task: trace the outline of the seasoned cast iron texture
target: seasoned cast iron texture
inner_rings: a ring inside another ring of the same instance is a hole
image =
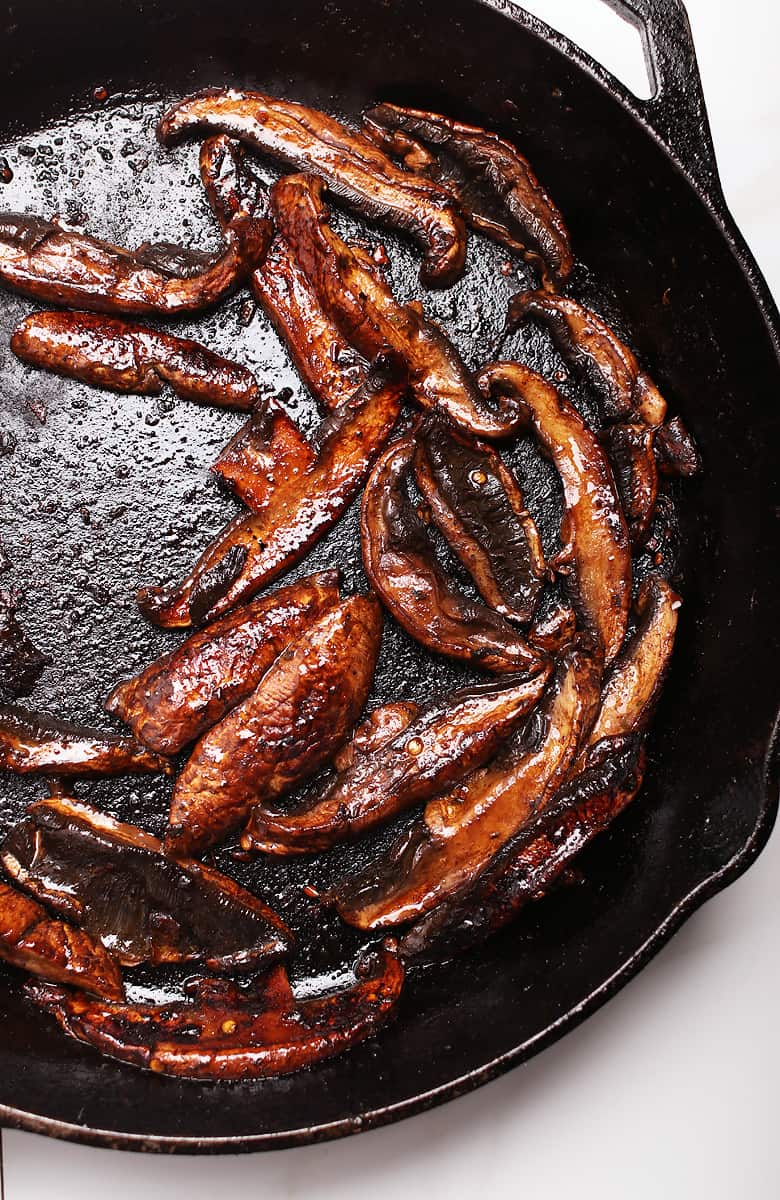
[[[202,0],[196,21],[186,4],[117,0],[109,24],[96,0],[70,5],[30,0],[3,29],[2,150],[15,177],[0,188],[0,206],[60,213],[123,245],[161,236],[213,248],[218,238],[198,180],[195,145],[164,153],[153,141],[153,122],[167,100],[203,85],[255,86],[352,116],[379,97],[441,110],[515,138],[565,213],[580,260],[572,291],[615,323],[695,433],[707,468],[701,478],[681,488],[683,609],[677,654],[649,747],[651,761],[642,797],[581,861],[586,882],[529,909],[518,924],[457,962],[411,975],[397,1023],[348,1055],[290,1079],[227,1086],[189,1083],[135,1072],[66,1040],[22,999],[20,975],[3,969],[0,1032],[0,1115],[9,1124],[102,1144],[171,1151],[269,1148],[349,1133],[398,1118],[476,1086],[557,1038],[633,975],[696,905],[747,867],[768,837],[776,809],[777,774],[764,774],[778,699],[778,396],[777,313],[721,199],[684,15],[678,0],[633,0],[632,10],[649,17],[662,97],[640,104],[578,50],[520,11],[471,1],[298,0],[287,7]],[[241,418],[178,401],[110,395],[26,369],[4,349],[0,353],[0,427],[18,442],[2,463],[2,536],[13,567],[3,578],[27,590],[30,634],[55,659],[32,698],[64,716],[93,718],[110,686],[174,642],[141,622],[133,601],[135,584],[177,576],[233,511],[205,471]],[[300,883],[330,879],[370,851],[353,847],[314,861],[237,864],[224,849],[217,864],[279,903],[302,935],[294,976],[317,976],[350,959],[359,939],[300,895]],[[449,328],[472,366],[486,360],[507,297],[527,278],[520,267],[503,276],[504,252],[472,238],[466,279],[425,303]],[[245,294],[203,320],[179,322],[176,329],[250,365],[270,388],[293,387],[292,412],[310,429],[317,415],[266,321],[248,316]],[[420,652],[389,621],[374,695],[421,699],[470,677],[467,672]],[[170,784],[136,780],[84,787],[81,796],[159,833]],[[347,588],[362,587],[353,510],[297,572],[343,563]],[[534,513],[549,509],[557,495],[554,474],[523,444],[515,453]],[[394,283],[405,299],[418,293],[416,257],[407,244],[377,233],[392,255]],[[543,335],[530,329],[511,345],[532,364],[554,373],[562,367]],[[1,827],[19,818],[38,786],[2,780]],[[0,347],[30,304],[4,294],[0,308]],[[41,427],[29,406],[43,400],[50,415]],[[563,388],[589,411],[587,398],[567,383]],[[556,532],[549,519],[542,527],[548,547]]]

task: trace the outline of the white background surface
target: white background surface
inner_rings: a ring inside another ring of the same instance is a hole
[[[780,1185],[776,1139],[780,1066],[780,960],[777,913],[780,840],[777,836],[749,874],[699,912],[648,969],[587,1023],[525,1066],[469,1096],[399,1125],[336,1143],[257,1156],[215,1159],[164,1159],[72,1146],[14,1132],[3,1133],[5,1200],[155,1200],[186,1195],[188,1200],[208,1200],[216,1194],[314,1200],[446,1196],[451,1200],[490,1195],[493,1200],[522,1195],[601,1200],[737,1200],[778,1200]],[[726,196],[775,293],[780,297],[780,110],[776,50],[780,40],[780,7],[772,0],[688,0]],[[632,41],[597,0],[529,0],[527,7],[560,28],[625,76],[637,71]]]

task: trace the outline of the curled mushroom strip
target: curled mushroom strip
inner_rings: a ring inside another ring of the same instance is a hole
[[[269,222],[239,215],[224,232],[226,249],[216,256],[171,246],[142,246],[131,252],[28,214],[4,214],[0,216],[0,283],[37,300],[100,312],[170,316],[199,311],[212,306],[236,289],[267,251],[273,230]]]
[[[315,289],[324,308],[354,348],[369,359],[388,345],[406,361],[413,398],[423,408],[437,413],[444,420],[480,438],[505,438],[516,430],[519,416],[508,399],[491,410],[454,346],[436,324],[426,319],[418,305],[400,305],[368,256],[341,240],[328,225],[328,214],[322,199],[322,182],[313,176],[300,175],[283,178],[273,186],[271,197],[273,213],[278,226]]]
[[[229,981],[203,978],[191,985],[189,998],[163,1005],[94,1002],[79,992],[72,994],[51,986],[29,985],[27,994],[39,1007],[53,1014],[66,1034],[97,1049],[108,1056],[154,1072],[186,1078],[225,1080],[254,1079],[288,1074],[338,1054],[377,1032],[395,1012],[405,973],[396,952],[384,948],[356,963],[356,982],[346,989],[303,1000],[296,1000],[283,967],[277,966],[246,990]]]
[[[391,152],[400,152],[407,167],[439,182],[455,195],[472,227],[518,253],[539,270],[546,287],[554,288],[566,283],[574,264],[569,234],[560,211],[539,182],[528,160],[510,142],[487,130],[434,113],[383,103],[367,111],[364,120],[365,131],[381,146]],[[434,149],[434,154],[421,153],[420,143]]]
[[[666,402],[649,376],[641,369],[633,352],[601,317],[572,299],[543,291],[529,291],[516,295],[509,304],[506,333],[528,319],[540,320],[547,326],[558,349],[574,370],[593,386],[602,401],[607,420],[640,420],[650,426],[661,425],[665,419],[667,408]]]
[[[63,777],[94,777],[163,772],[170,775],[172,767],[167,760],[132,738],[123,737],[58,719],[16,706],[10,705],[0,709],[0,768],[14,773]]]
[[[520,486],[515,476],[492,447],[456,436],[438,425],[427,431],[420,442],[415,460],[417,484],[430,509],[433,520],[470,575],[485,601],[501,615],[523,622],[531,621],[547,571],[538,530],[526,507]]]
[[[254,297],[286,346],[298,372],[316,400],[327,410],[333,410],[349,399],[364,377],[364,365],[322,306],[318,295],[283,236],[276,230],[266,256],[251,274],[250,283]],[[261,216],[269,209],[268,188],[250,170],[241,145],[223,134],[204,140],[200,153],[201,178],[216,218],[225,229],[240,212]]]
[[[226,89],[204,91],[179,101],[164,114],[158,126],[158,137],[167,145],[190,133],[221,133],[237,139],[256,150],[298,170],[311,170],[324,180],[332,194],[369,219],[380,221],[413,237],[426,254],[419,277],[429,286],[448,286],[461,274],[465,260],[466,234],[458,206],[446,188],[402,170],[371,141],[322,112],[256,92]]]
[[[289,813],[272,812],[260,806],[254,809],[242,842],[243,847],[275,854],[307,853],[327,848],[339,841],[355,838],[414,803],[434,795],[489,759],[542,695],[550,671],[543,671],[531,680],[483,684],[431,702],[399,734],[369,752],[359,752],[350,768],[337,774],[325,788],[308,799],[304,807]]]
[[[482,603],[469,600],[451,581],[440,566],[422,520],[414,508],[404,486],[416,453],[416,439],[412,435],[392,444],[379,459],[365,487],[361,513],[361,533],[364,564],[368,577],[391,613],[413,638],[432,651],[469,662],[496,673],[537,672],[544,662],[544,655],[531,646],[514,625]]]
[[[317,440],[317,457],[307,472],[280,481],[260,513],[236,517],[209,546],[188,576],[176,588],[147,587],[137,597],[140,609],[149,620],[160,626],[185,628],[219,616],[252,597],[286,569],[298,562],[312,545],[333,525],[350,503],[396,423],[407,379],[401,363],[394,356],[384,356],[373,363],[365,382],[348,403],[331,416]]]
[[[668,669],[674,645],[681,601],[669,584],[658,576],[649,576],[641,586],[637,603],[637,629],[622,650],[604,681],[599,711],[590,735],[589,744],[592,748],[601,740],[643,732],[652,718]]]
[[[555,562],[571,572],[566,579],[583,629],[601,643],[607,664],[613,660],[622,645],[627,627],[631,596],[632,566],[628,533],[609,462],[600,443],[573,406],[554,387],[530,369],[518,363],[494,363],[484,367],[478,379],[484,390],[506,389],[525,406],[525,416],[544,453],[552,460],[561,478],[564,493],[563,548]]]
[[[513,738],[503,754],[444,795],[429,801],[423,814],[385,856],[359,876],[340,885],[327,897],[347,922],[363,929],[391,927],[418,918],[474,881],[485,870],[508,841],[546,809],[569,774],[576,755],[593,722],[598,703],[601,668],[599,656],[574,646],[560,657],[545,704]]]
[[[226,359],[194,341],[166,334],[141,325],[90,313],[56,312],[33,313],[20,323],[11,338],[11,350],[26,362],[97,386],[134,394],[157,395],[168,385],[181,398],[248,412],[259,400],[259,389],[254,376],[246,367]]]
[[[627,523],[632,546],[644,546],[650,535],[655,514],[658,495],[658,468],[655,451],[656,429],[640,423],[620,423],[607,427],[602,436],[602,441],[612,466],[616,484]]]

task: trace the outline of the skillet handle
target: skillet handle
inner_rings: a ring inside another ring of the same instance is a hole
[[[643,35],[646,59],[654,90],[654,96],[649,101],[636,101],[646,121],[705,194],[713,201],[722,199],[722,192],[691,28],[683,0],[602,0],[606,4],[638,26]]]

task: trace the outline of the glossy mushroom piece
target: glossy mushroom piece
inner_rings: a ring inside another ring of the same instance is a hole
[[[161,1006],[146,1004],[112,1004],[93,1001],[84,995],[38,984],[28,986],[27,994],[37,1006],[53,1014],[66,1034],[114,1058],[154,1072],[192,1079],[245,1080],[285,1075],[339,1054],[377,1032],[394,1015],[405,973],[396,952],[383,948],[355,964],[356,983],[343,990],[303,1000],[296,1000],[283,967],[276,967],[245,990],[226,980],[200,979],[190,988],[191,998]]]
[[[574,646],[560,656],[545,703],[513,737],[502,754],[447,793],[428,802],[424,813],[375,864],[335,888],[325,899],[335,904],[344,920],[362,929],[387,928],[417,919],[474,882],[500,851],[519,831],[545,811],[568,776],[579,749],[591,728],[598,705],[602,661],[588,648]]]
[[[469,949],[515,919],[530,901],[542,899],[553,886],[560,881],[578,855],[622,814],[642,787],[645,761],[637,738],[607,754],[603,761],[579,774],[559,792],[548,813],[508,842],[473,886],[469,885],[423,916],[405,934],[400,943],[406,959],[439,958]]]
[[[322,199],[323,182],[310,174],[285,177],[275,184],[270,195],[274,220],[318,294],[321,304],[349,342],[361,354],[370,359],[389,345],[406,363],[411,391],[418,405],[437,414],[444,420],[480,438],[505,438],[517,430],[518,416],[510,400],[503,399],[492,409],[481,394],[460,355],[439,326],[425,318],[420,305],[399,303],[367,254],[339,238],[328,223],[328,213]]]
[[[217,972],[243,971],[267,966],[289,953],[293,939],[281,919],[262,901],[219,872],[197,861],[165,857],[160,841],[139,828],[119,821],[63,795],[32,804],[25,819],[13,827],[3,842],[0,857],[7,874],[33,896],[101,942],[122,966],[200,963]]]
[[[259,404],[249,419],[226,445],[210,468],[211,472],[229,492],[233,494],[255,514],[261,513],[268,507],[277,488],[309,471],[316,461],[316,454],[312,446],[276,399],[269,397]]]
[[[513,919],[529,900],[538,898],[560,878],[578,854],[620,815],[641,789],[645,767],[643,736],[655,708],[671,660],[680,601],[666,581],[652,575],[641,585],[637,606],[637,627],[604,680],[597,716],[568,780],[546,810],[505,845],[482,873],[467,881],[419,919],[403,937],[403,953],[409,957],[436,957],[472,946]]]
[[[515,626],[482,602],[469,600],[450,580],[438,562],[422,520],[412,504],[405,487],[417,449],[417,439],[412,434],[391,445],[379,459],[365,487],[361,512],[361,535],[364,566],[369,579],[388,609],[413,638],[430,650],[466,661],[496,673],[537,672],[542,666],[546,656],[534,648]]]
[[[251,273],[250,284],[255,299],[276,330],[288,350],[296,369],[318,403],[330,412],[350,398],[362,380],[365,368],[328,314],[324,310],[317,293],[282,234],[276,229],[266,257]],[[200,150],[200,172],[213,212],[224,229],[241,212],[251,215],[264,215],[270,208],[269,189],[252,171],[241,144],[222,134],[204,140]]]
[[[542,291],[528,291],[516,295],[510,302],[505,333],[532,319],[542,322],[548,329],[556,346],[564,358],[579,375],[592,385],[602,403],[606,420],[638,420],[649,426],[658,426],[665,420],[667,409],[666,402],[651,378],[640,366],[634,353],[603,318],[571,298]]]
[[[384,103],[366,111],[363,128],[381,148],[401,156],[409,169],[441,184],[455,196],[471,227],[520,254],[525,260],[538,269],[546,286],[555,290],[564,284],[571,273],[574,263],[569,234],[560,211],[540,183],[527,159],[510,142],[487,130],[431,112]],[[434,150],[427,154],[420,144]]]
[[[503,616],[525,623],[533,617],[547,570],[538,530],[526,507],[518,480],[493,448],[448,431],[438,423],[424,432],[415,457],[416,481],[430,510],[432,519],[468,572],[485,602]]]
[[[52,917],[41,905],[0,879],[0,959],[51,983],[73,986],[109,1001],[121,1001],[125,997],[120,968],[103,945],[88,934]]]
[[[258,383],[248,369],[217,354],[194,341],[163,333],[142,325],[91,313],[55,312],[34,312],[18,325],[11,338],[11,350],[27,363],[88,383],[122,392],[149,395],[159,395],[167,384],[180,398],[248,412],[259,400]]]
[[[610,465],[600,442],[577,411],[558,390],[526,366],[518,363],[492,363],[483,368],[478,377],[484,391],[507,390],[521,406],[528,427],[533,430],[543,452],[552,460],[560,476],[564,495],[564,514],[561,532],[563,545],[553,564],[567,572],[566,581],[583,630],[601,645],[607,665],[613,660],[624,642],[631,600],[632,568],[629,536]]]
[[[315,620],[339,601],[337,572],[327,572],[305,578],[242,607],[191,635],[182,644],[147,666],[138,676],[117,685],[106,700],[106,710],[125,721],[140,740],[157,752],[170,755],[178,753],[253,691],[280,653],[302,635]]]
[[[230,89],[208,89],[177,102],[161,117],[157,135],[166,146],[189,134],[222,133],[242,141],[255,150],[297,170],[310,170],[324,180],[331,193],[362,215],[411,235],[426,255],[419,276],[427,286],[448,286],[461,274],[465,260],[466,234],[459,208],[448,191],[437,184],[404,171],[367,138],[319,110],[254,91]]]
[[[225,250],[216,256],[165,244],[157,246],[145,244],[134,251],[128,251],[30,214],[0,214],[0,283],[36,300],[100,312],[169,316],[200,311],[216,304],[237,288],[268,249],[272,232],[270,222],[238,216],[225,231]]]
[[[174,788],[165,845],[168,852],[178,855],[199,853],[218,841],[246,819],[255,803],[268,803],[315,773],[344,744],[369,695],[381,638],[382,612],[374,598],[355,596],[330,609],[285,649],[264,675],[257,689],[198,741]]]
[[[303,807],[284,813],[257,806],[253,809],[241,846],[278,855],[317,852],[341,841],[356,838],[377,825],[387,821],[411,805],[435,795],[489,760],[541,697],[550,671],[544,670],[530,680],[492,682],[467,688],[429,702],[395,737],[373,739],[380,744],[356,753],[350,767],[337,773],[325,788],[308,797]]]
[[[138,607],[151,622],[165,628],[185,628],[217,617],[250,598],[303,557],[307,550],[334,524],[352,500],[397,421],[406,378],[402,363],[394,356],[385,355],[374,361],[365,381],[348,403],[332,414],[317,438],[317,456],[308,471],[280,482],[259,514],[238,515],[207,548],[192,571],[175,588],[147,587],[138,592]]]
[[[8,705],[0,709],[0,769],[23,775],[45,775],[63,777],[95,777],[159,772],[170,774],[172,768],[168,761],[136,740],[58,719],[16,706]]]

